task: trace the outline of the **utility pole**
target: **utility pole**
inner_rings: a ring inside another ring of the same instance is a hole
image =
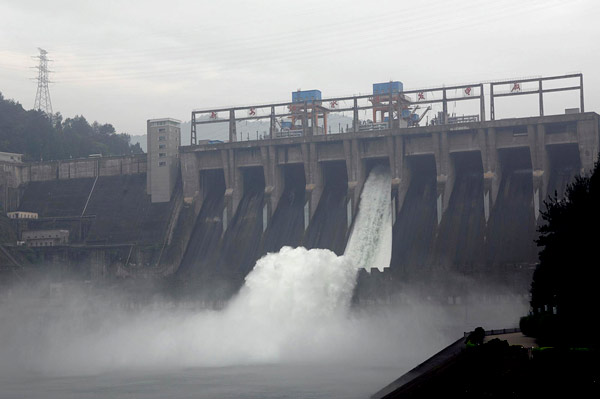
[[[48,64],[47,51],[41,48],[38,48],[40,54],[33,59],[39,59],[39,64],[36,68],[38,69],[37,86],[37,91],[35,100],[34,109],[44,112],[51,120],[53,117],[53,113],[49,89],[48,84],[50,83],[49,76]]]

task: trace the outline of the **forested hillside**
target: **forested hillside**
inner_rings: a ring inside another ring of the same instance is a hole
[[[117,134],[111,124],[90,123],[82,116],[77,116],[63,120],[60,113],[55,114],[52,121],[43,112],[32,110],[25,110],[22,105],[12,100],[6,100],[0,92],[0,151],[24,154],[24,161],[54,160],[85,157],[91,154],[102,154],[103,156],[120,155],[143,152],[138,144],[130,145],[130,135],[122,133]]]

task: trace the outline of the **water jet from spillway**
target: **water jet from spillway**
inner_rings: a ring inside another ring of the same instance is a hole
[[[392,237],[391,181],[389,169],[381,165],[377,165],[372,169],[366,182],[361,196],[360,209],[344,254],[356,267],[368,270],[376,268],[381,271],[385,268],[389,267],[391,259]]]

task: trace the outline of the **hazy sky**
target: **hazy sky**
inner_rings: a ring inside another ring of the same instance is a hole
[[[407,89],[509,78],[584,72],[586,110],[600,112],[600,50],[600,0],[550,1],[499,0],[415,1],[391,0],[353,1],[308,0],[132,1],[0,0],[0,92],[29,108],[33,107],[36,91],[35,72],[37,48],[42,47],[50,53],[53,83],[50,88],[53,108],[68,118],[80,113],[90,120],[113,124],[120,133],[144,134],[146,119],[167,116],[189,121],[192,109],[290,100],[291,90],[319,88],[327,97],[370,92],[373,82],[401,80]],[[575,104],[557,105],[557,111]]]

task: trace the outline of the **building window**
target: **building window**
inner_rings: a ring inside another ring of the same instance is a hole
[[[161,132],[165,132],[166,130],[166,128],[159,128],[158,131]]]
[[[166,148],[166,144],[159,144],[159,149],[165,149]]]
[[[159,136],[158,139],[160,141],[166,141],[166,137],[164,136]]]
[[[167,166],[166,165],[166,161],[160,161],[159,163],[159,167]]]
[[[159,153],[159,157],[162,157],[160,158],[165,157],[166,157],[166,153]]]

